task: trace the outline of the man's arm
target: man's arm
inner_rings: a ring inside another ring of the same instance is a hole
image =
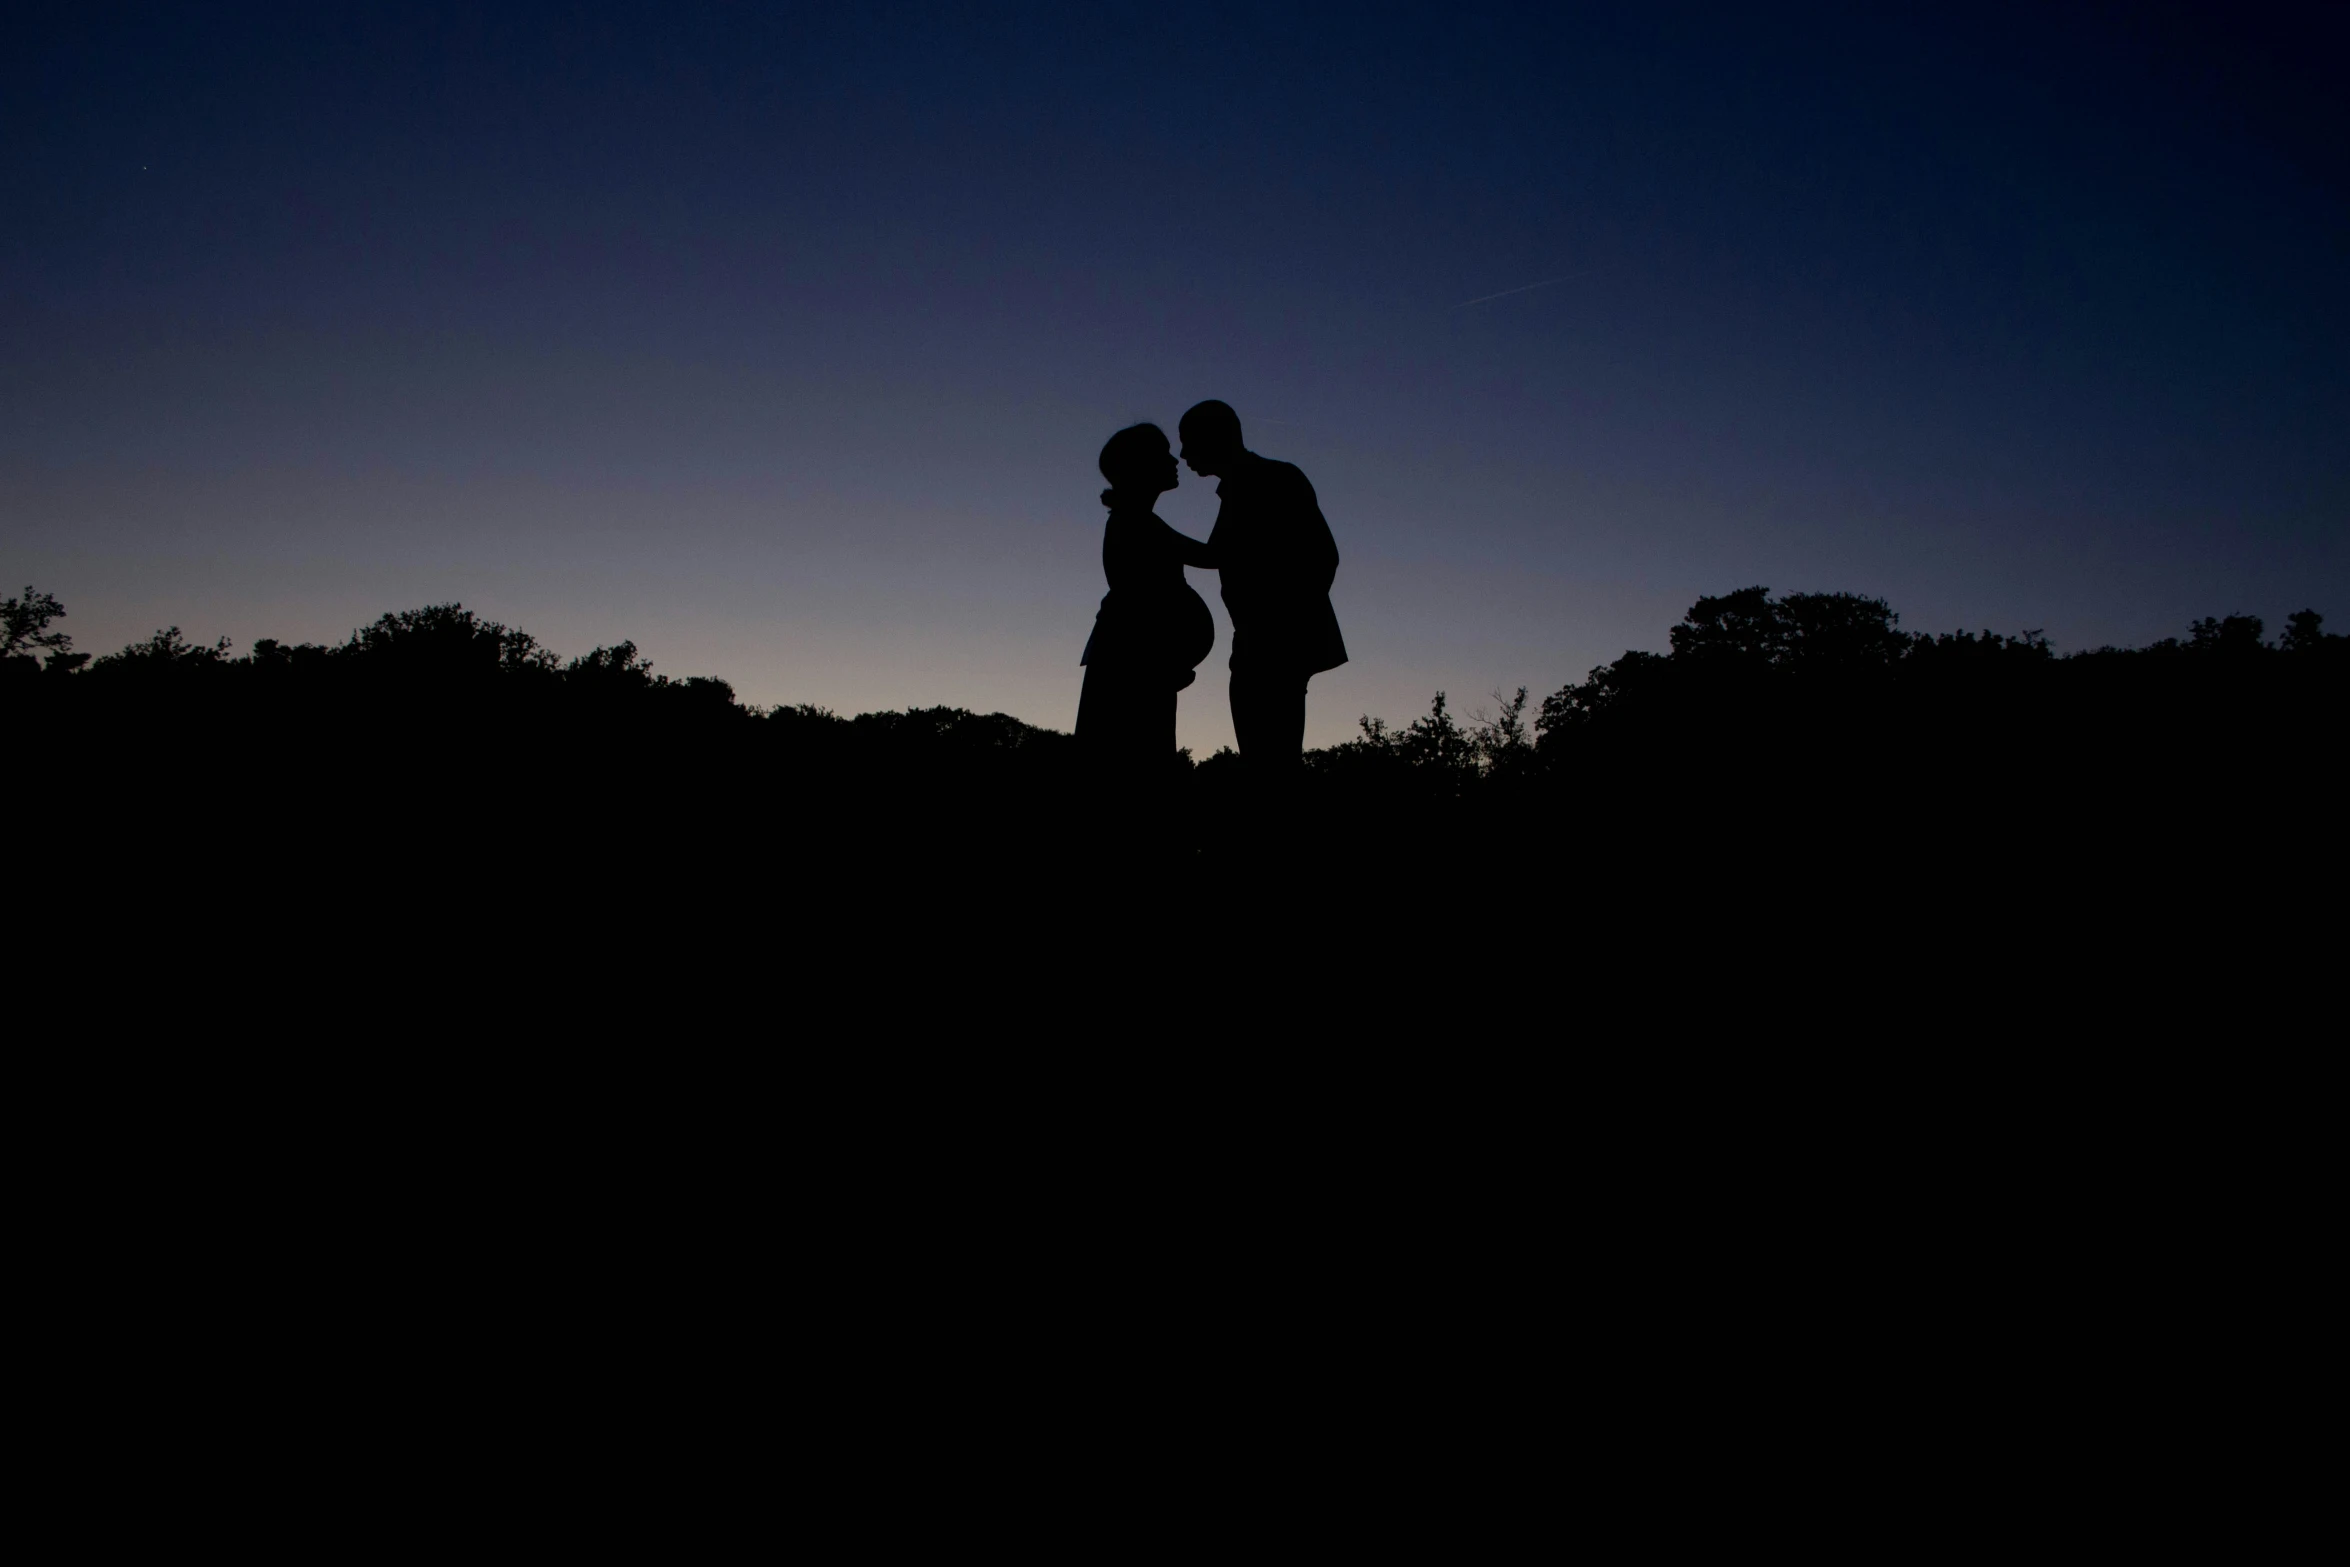
[[[1288,531],[1296,579],[1325,594],[1334,583],[1339,557],[1332,532],[1318,505],[1318,498],[1309,480],[1295,468],[1296,492],[1292,499],[1291,526]]]
[[[1193,539],[1170,526],[1167,531],[1173,539],[1182,564],[1186,566],[1207,569],[1215,569],[1219,566],[1218,552],[1211,547],[1211,543]]]

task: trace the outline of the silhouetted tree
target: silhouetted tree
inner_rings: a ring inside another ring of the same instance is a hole
[[[1481,772],[1490,777],[1513,778],[1533,768],[1537,758],[1524,714],[1529,700],[1527,688],[1521,686],[1508,698],[1497,690],[1491,694],[1500,707],[1491,717],[1481,711],[1473,716],[1472,738]]]
[[[54,621],[65,617],[65,609],[54,596],[27,585],[22,596],[0,600],[0,669],[30,667],[44,654],[49,671],[69,674],[88,661],[89,655],[73,653],[70,634],[47,629]]]
[[[474,679],[492,673],[532,676],[552,673],[560,668],[560,659],[529,634],[483,618],[454,602],[382,615],[374,624],[357,630],[341,651],[345,656],[414,680]]]
[[[1571,684],[1545,698],[1538,712],[1535,727],[1538,747],[1550,748],[1615,711],[1650,700],[1648,693],[1669,681],[1668,656],[1633,649],[1611,664],[1593,668],[1582,683]]]
[[[1768,599],[1769,590],[1758,585],[1718,597],[1701,596],[1668,635],[1673,657],[1691,661],[1710,660],[1758,668],[1777,662],[1784,652],[1788,627],[1779,607]]]
[[[2241,657],[2266,650],[2262,639],[2264,624],[2257,616],[2229,615],[2223,619],[2205,618],[2191,623],[2189,646],[2195,652],[2216,656]]]
[[[1917,639],[1898,630],[1899,616],[1881,599],[1841,592],[1789,594],[1775,606],[1782,631],[1780,662],[1793,670],[1879,671],[1888,670],[1909,654]]]
[[[1479,751],[1474,737],[1448,714],[1446,693],[1440,691],[1434,695],[1429,714],[1408,724],[1399,737],[1398,748],[1406,763],[1416,768],[1425,769],[1459,784],[1476,774]]]

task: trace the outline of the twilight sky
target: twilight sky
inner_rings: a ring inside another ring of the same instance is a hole
[[[563,651],[632,637],[663,671],[846,711],[950,703],[1067,729],[1101,591],[1098,446],[1117,427],[1233,403],[1251,444],[1318,487],[1344,557],[1334,597],[1354,662],[1317,678],[1308,740],[1528,684],[1538,696],[1668,629],[1699,593],[1845,588],[1885,596],[1912,629],[2043,627],[2061,649],[2180,633],[2188,619],[2315,607],[2350,631],[2350,99],[2332,82],[2350,11],[1966,6],[65,6],[0,50],[0,583],[58,593],[79,646],[102,653],[163,625],[251,640],[337,640],[376,613],[456,598]],[[1230,739],[1219,650],[1183,698],[1179,738],[1201,754]],[[1189,473],[1160,514],[1205,535],[1215,498]]]

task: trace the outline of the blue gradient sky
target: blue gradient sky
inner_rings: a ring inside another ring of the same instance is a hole
[[[1218,395],[1240,409],[1255,449],[1300,463],[1317,484],[1345,557],[1335,597],[1355,662],[1314,682],[1309,740],[1522,683],[1542,694],[1630,647],[1657,647],[1690,599],[1750,584],[1883,594],[1915,629],[2043,627],[2061,648],[2153,639],[2202,614],[2319,609],[2350,630],[2350,122],[2323,71],[2343,57],[2342,13],[1968,7],[1894,20],[1882,8],[1260,7],[1143,9],[1084,7],[61,7],[23,32],[0,67],[0,576],[58,593],[80,647],[101,652],[170,622],[198,637],[333,639],[384,610],[456,598],[571,652],[630,637],[667,672],[724,675],[746,699],[859,709],[952,703],[1068,728],[1099,579],[1096,451],[1111,429]],[[1180,732],[1199,753],[1227,741],[1221,636]],[[1189,474],[1161,515],[1204,535],[1215,499]]]

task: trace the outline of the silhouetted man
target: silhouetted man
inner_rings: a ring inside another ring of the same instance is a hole
[[[1238,750],[1255,768],[1292,769],[1302,753],[1306,685],[1311,676],[1348,660],[1329,596],[1339,557],[1310,482],[1297,467],[1247,451],[1237,414],[1222,401],[1209,400],[1190,408],[1179,424],[1183,460],[1200,476],[1219,478],[1220,512],[1208,540],[1233,628],[1229,691]]]

